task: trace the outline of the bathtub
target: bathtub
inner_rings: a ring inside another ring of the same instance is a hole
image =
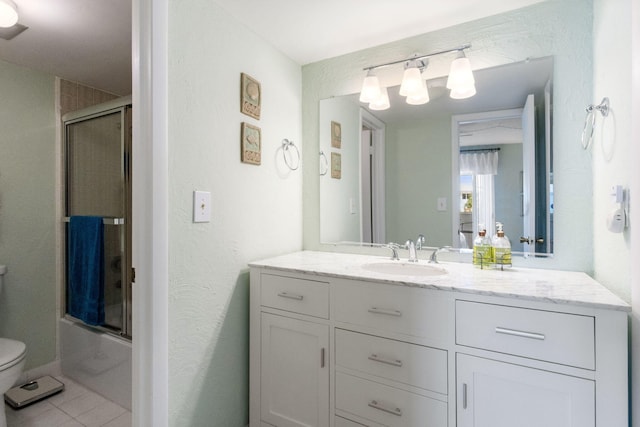
[[[76,322],[64,318],[59,320],[59,328],[61,348],[61,367],[63,375],[77,382],[121,406],[131,411],[132,383],[132,349],[131,342],[113,335],[93,329]]]

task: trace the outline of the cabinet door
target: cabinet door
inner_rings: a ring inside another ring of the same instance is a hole
[[[462,354],[457,354],[457,427],[595,427],[595,386],[593,381]]]
[[[325,325],[263,313],[262,318],[261,369],[261,419],[277,427],[311,426],[329,426],[329,380],[328,357],[329,328]]]

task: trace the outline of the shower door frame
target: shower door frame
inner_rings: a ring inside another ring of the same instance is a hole
[[[114,226],[123,227],[125,249],[122,259],[122,301],[121,328],[88,325],[67,313],[67,247],[68,227],[65,227],[63,242],[66,248],[62,251],[63,273],[62,299],[63,307],[63,317],[67,319],[112,335],[131,340],[132,336],[132,286],[134,279],[134,270],[132,266],[132,205],[131,155],[132,151],[132,106],[131,97],[127,96],[80,110],[67,113],[62,118],[63,140],[63,178],[64,222],[69,222],[69,193],[68,188],[69,160],[68,156],[69,146],[67,126],[120,112],[121,120],[120,138],[121,144],[122,162],[121,177],[125,186],[123,194],[124,218],[114,218]]]

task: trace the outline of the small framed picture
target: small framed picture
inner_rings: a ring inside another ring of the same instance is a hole
[[[341,179],[341,154],[332,152],[331,155],[331,177],[337,179]]]
[[[337,122],[333,121],[331,121],[331,147],[336,148],[341,148],[341,124]]]
[[[261,111],[261,86],[259,82],[250,76],[244,73],[241,73],[241,112],[251,117],[259,120]]]
[[[257,165],[261,165],[261,132],[260,128],[244,122],[242,122],[241,129],[241,162]]]

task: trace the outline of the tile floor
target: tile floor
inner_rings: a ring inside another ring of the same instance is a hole
[[[132,427],[131,413],[127,410],[65,377],[55,377],[65,385],[65,391],[16,411],[5,403],[8,427]]]

